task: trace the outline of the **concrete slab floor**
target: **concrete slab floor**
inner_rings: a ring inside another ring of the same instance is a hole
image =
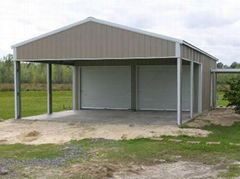
[[[55,112],[50,115],[46,114],[34,116],[27,117],[23,117],[22,119],[27,120],[36,120],[64,122],[80,122],[92,124],[123,124],[150,125],[176,125],[176,112],[174,111],[140,111],[118,110],[94,110],[90,109],[92,110],[81,110],[75,111],[71,110],[67,111]],[[189,120],[190,119],[189,114],[189,112],[183,112],[183,123]]]

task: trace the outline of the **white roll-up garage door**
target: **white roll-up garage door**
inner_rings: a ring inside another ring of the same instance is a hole
[[[87,67],[81,67],[81,108],[86,108],[107,109],[130,109],[131,101],[131,74],[129,66],[89,66]]]
[[[160,65],[156,66],[148,65],[150,66],[138,66],[138,109],[147,110],[176,110],[177,98],[177,70],[176,65]],[[183,66],[182,77],[182,106],[183,110],[189,110],[190,102],[190,79],[189,75],[190,73],[189,69],[189,65],[187,66]]]

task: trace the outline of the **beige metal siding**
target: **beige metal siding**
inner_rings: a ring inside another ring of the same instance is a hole
[[[192,60],[198,63],[202,64],[203,72],[203,77],[202,82],[203,80],[202,89],[203,87],[202,100],[202,107],[203,111],[211,109],[210,108],[211,90],[211,77],[210,72],[211,74],[211,69],[216,68],[216,60],[213,59],[187,46],[183,45],[181,45],[182,58],[185,59]]]
[[[216,68],[216,61],[215,61],[208,57],[204,55],[203,60],[204,61],[203,66],[203,110],[209,110],[211,105],[210,103],[211,95],[211,69]]]
[[[35,41],[29,43],[19,47],[17,47],[17,59],[48,59],[81,58],[106,58],[139,57],[162,57],[175,56],[175,43],[170,41],[165,40],[153,37],[106,25],[101,24],[94,22],[88,22],[72,28]]]

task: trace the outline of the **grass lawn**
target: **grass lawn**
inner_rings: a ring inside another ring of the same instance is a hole
[[[22,116],[28,116],[42,114],[47,112],[47,95],[46,91],[22,91],[21,95],[22,103]],[[13,91],[0,91],[0,118],[6,119],[13,118],[14,116],[14,95]],[[59,111],[63,110],[72,109],[72,91],[53,91],[53,111]]]

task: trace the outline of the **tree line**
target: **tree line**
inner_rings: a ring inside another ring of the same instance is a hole
[[[23,63],[25,62],[21,63],[21,82],[24,83],[36,83],[34,84],[41,83],[46,83],[46,64],[40,63]],[[8,55],[1,58],[0,61],[0,84],[7,83],[13,83],[14,79],[14,74],[13,76],[14,71],[13,66],[13,56],[12,54],[8,54]],[[52,68],[52,75],[53,83],[55,83],[62,84],[71,83],[72,79],[72,70],[71,66],[59,65],[53,65]]]

